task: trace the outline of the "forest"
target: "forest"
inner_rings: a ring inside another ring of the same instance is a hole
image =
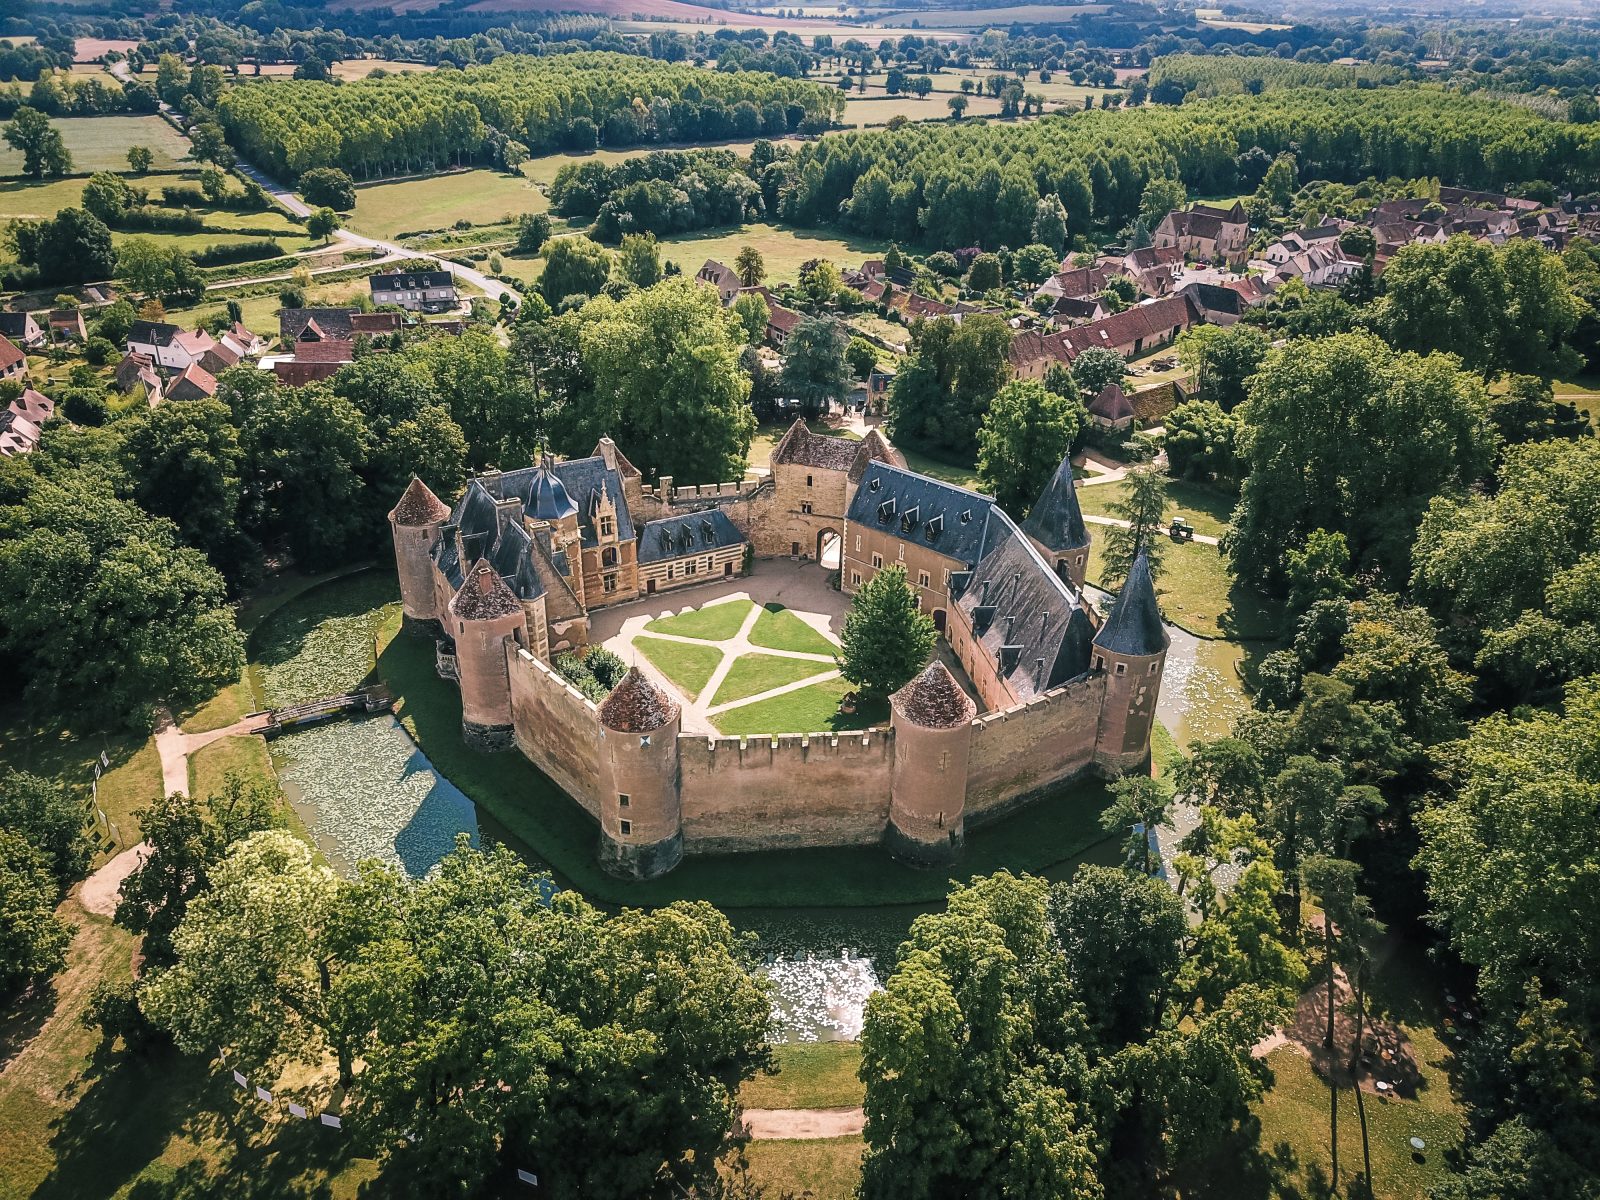
[[[1585,191],[1600,165],[1600,128],[1555,122],[1512,104],[1425,87],[1401,87],[1359,93],[1350,89],[1298,89],[1131,110],[1086,112],[1024,124],[928,123],[848,134],[805,145],[788,163],[780,215],[803,226],[839,222],[858,232],[947,247],[1025,245],[1038,198],[1052,191],[1061,197],[1075,235],[1095,224],[1117,228],[1137,216],[1142,192],[1152,178],[1176,178],[1198,195],[1232,195],[1252,190],[1261,180],[1247,173],[1285,150],[1297,153],[1303,178],[1354,181],[1370,176],[1441,176],[1461,186],[1503,186],[1506,182],[1553,178]]]
[[[504,57],[487,66],[415,76],[389,76],[340,85],[310,80],[242,84],[229,89],[217,103],[217,116],[234,148],[266,170],[296,176],[315,167],[338,166],[361,178],[469,162],[479,154],[491,130],[501,132],[532,152],[736,137],[755,119],[749,133],[817,131],[827,126],[844,103],[836,89],[754,73],[722,74],[625,55],[597,52],[550,58]]]

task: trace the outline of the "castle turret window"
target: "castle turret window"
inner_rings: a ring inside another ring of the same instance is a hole
[[[1115,674],[1120,676],[1126,673],[1126,663],[1116,663]]]
[[[802,514],[807,515],[812,514],[813,509],[812,502],[808,501],[801,501],[800,508]]]
[[[615,531],[615,527],[613,518],[609,516],[601,516],[599,521],[600,527],[600,535],[604,537],[609,537],[614,536]]]
[[[632,826],[630,821],[626,820],[620,820],[620,834],[623,836],[629,836],[632,832]]]

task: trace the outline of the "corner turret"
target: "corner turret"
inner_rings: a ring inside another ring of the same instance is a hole
[[[1146,555],[1141,550],[1134,562],[1110,616],[1093,639],[1091,667],[1105,672],[1107,683],[1096,743],[1095,761],[1103,768],[1117,774],[1142,768],[1149,760],[1151,736],[1169,639],[1161,616]]]
[[[449,606],[447,630],[454,641],[463,712],[463,737],[468,744],[480,750],[503,750],[513,746],[512,712],[507,659],[507,642],[527,647],[526,612],[514,593],[486,560],[481,558],[472,566]]]
[[[622,878],[649,879],[664,874],[678,864],[683,854],[678,743],[681,710],[674,700],[633,667],[599,707],[600,738],[599,813],[601,828],[600,859],[603,869]]]
[[[890,787],[890,809],[884,844],[896,858],[918,865],[937,865],[955,860],[964,843],[964,808],[975,705],[943,665],[936,660],[891,697],[891,723],[895,738]]]
[[[1074,590],[1081,591],[1084,585],[1091,539],[1079,505],[1070,453],[1062,461],[1020,527],[1055,570],[1058,576],[1070,582]]]
[[[414,474],[403,495],[388,515],[394,548],[403,609],[402,626],[409,633],[437,636],[440,631],[440,615],[434,580],[432,556],[440,537],[440,528],[449,519],[450,509]]]

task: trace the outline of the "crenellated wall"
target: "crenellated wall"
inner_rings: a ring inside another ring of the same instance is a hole
[[[597,706],[537,658],[518,646],[508,644],[508,661],[515,740],[518,749],[598,821],[599,817],[599,723]]]
[[[968,764],[966,818],[969,826],[982,825],[1037,797],[1045,789],[1084,773],[1094,765],[1095,745],[1106,688],[1104,674],[1091,673],[1015,707],[975,717]]]
[[[893,735],[887,728],[845,733],[790,734],[744,738],[683,735],[678,738],[685,851],[691,854],[839,845],[871,845],[881,840],[888,818]]]

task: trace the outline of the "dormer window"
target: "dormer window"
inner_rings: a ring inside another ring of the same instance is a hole
[[[604,515],[599,518],[600,534],[603,537],[611,537],[615,536],[615,523],[613,517]]]
[[[881,481],[880,479],[875,477],[869,481],[869,491],[876,492],[880,489]]]
[[[877,514],[879,522],[886,522],[892,519],[896,511],[896,504],[892,497],[880,503]]]
[[[972,518],[972,514],[970,510],[963,510],[960,515],[960,520],[963,525],[971,522]]]

